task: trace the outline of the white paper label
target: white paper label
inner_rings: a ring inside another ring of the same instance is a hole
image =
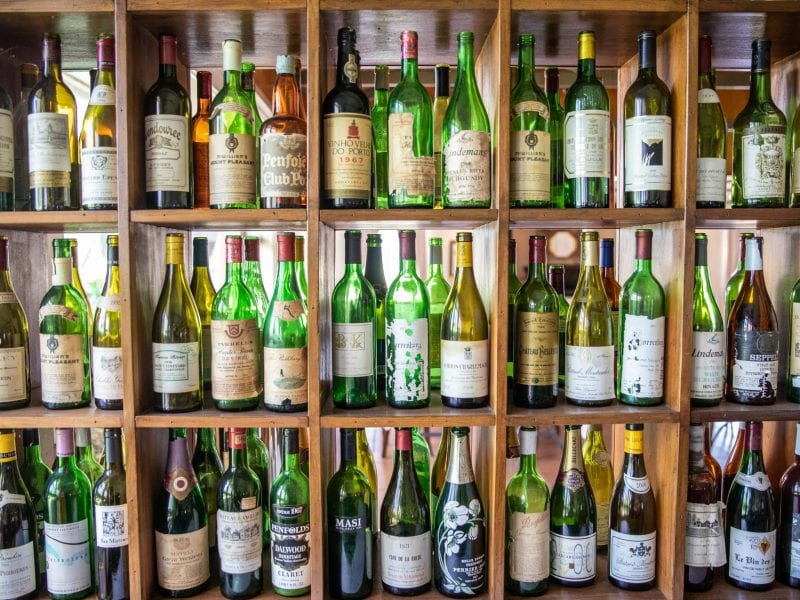
[[[82,148],[81,153],[81,183],[82,203],[84,207],[99,204],[117,204],[117,147],[94,147],[92,148]]]
[[[39,171],[54,171],[69,172],[71,168],[70,159],[70,134],[67,114],[45,112],[28,114],[29,169],[31,173]]]
[[[128,521],[128,508],[126,504],[110,506],[103,506],[95,505],[95,523],[96,545],[101,548],[115,548],[127,546],[129,542]]]
[[[564,171],[567,178],[572,179],[583,177],[610,177],[610,112],[602,110],[586,110],[567,113],[564,124]]]
[[[431,581],[431,535],[429,531],[416,536],[402,537],[393,536],[381,531],[380,539],[381,553],[381,578],[383,583],[396,588],[405,589],[417,588]]]
[[[0,404],[10,402],[24,400],[27,396],[26,359],[25,347],[13,347],[11,348],[0,348]]]
[[[209,558],[208,527],[204,526],[200,529],[188,533],[170,534],[155,531],[156,561],[159,586],[165,589],[178,591],[191,589],[200,585],[209,579]]]
[[[640,495],[648,493],[651,488],[649,479],[646,475],[643,477],[636,477],[630,476],[624,472],[623,477],[625,485],[633,492]]]
[[[392,390],[396,401],[414,401],[428,396],[429,376],[428,320],[424,318],[416,320],[410,324],[403,320],[398,319],[386,322],[386,362],[387,388]]]
[[[47,580],[47,590],[52,594],[72,594],[86,590],[91,587],[91,573],[89,527],[87,518],[77,522],[64,524],[53,524],[46,522],[44,526]]]
[[[529,112],[539,113],[545,120],[549,120],[550,114],[548,106],[541,102],[533,100],[529,100],[525,101],[519,102],[511,106],[511,119],[513,120],[524,113]]]
[[[785,156],[785,126],[765,126],[745,129],[742,136],[742,166],[743,194],[745,199],[784,197],[785,193],[785,175],[786,171]]]
[[[227,574],[239,574],[250,573],[261,568],[261,558],[263,538],[263,523],[261,507],[239,512],[229,512],[218,509],[216,514],[217,520],[217,543],[220,559],[220,570]]]
[[[256,196],[256,144],[254,135],[234,133],[216,133],[209,136],[209,178],[210,200],[211,206],[222,206],[239,203],[254,203]]]
[[[491,140],[488,132],[467,130],[463,130],[450,137],[442,151],[443,169],[443,193],[450,202],[487,201],[491,200]]]
[[[337,377],[364,377],[374,375],[374,362],[373,358],[374,342],[373,334],[374,324],[370,323],[333,323],[333,375]]]
[[[760,491],[765,491],[771,488],[771,484],[767,475],[762,472],[757,472],[752,474],[748,474],[738,471],[734,479],[734,482],[742,486],[754,489]]]
[[[791,384],[796,387],[800,387],[800,303],[794,301],[791,308],[791,328],[790,339],[788,351],[789,365],[789,373],[792,378]],[[798,177],[800,177],[800,171],[798,171]],[[797,154],[800,156],[800,150]]]
[[[489,347],[488,340],[472,341],[467,342],[459,341],[441,340],[440,350],[441,370],[441,392],[443,396],[458,398],[476,398],[487,396],[489,392]]]
[[[389,144],[388,153],[388,178],[389,194],[396,194],[400,196],[432,195],[434,191],[435,177],[435,165],[433,156],[416,156],[414,152],[414,113],[403,112],[390,114],[388,118],[388,140]]]
[[[189,192],[190,179],[189,164],[190,148],[189,119],[179,115],[162,114],[145,116],[145,158],[146,192],[166,191]]]
[[[620,350],[622,357],[621,371],[619,375],[621,382],[621,393],[640,398],[657,398],[663,396],[665,329],[665,316],[651,319],[646,316],[627,314],[624,320],[623,346]]]
[[[84,377],[83,336],[79,334],[53,335],[46,334],[40,334],[40,356],[42,401],[53,404],[80,402],[83,391]]]
[[[714,203],[724,208],[726,197],[727,185],[726,158],[702,157],[697,157],[696,190],[695,194],[697,203]]]
[[[795,151],[793,155],[792,166],[792,175],[791,190],[793,194],[800,194],[800,152]]]
[[[671,190],[671,117],[663,115],[646,115],[626,119],[624,134],[625,158],[625,167],[624,171],[626,192],[635,192],[653,190]]]
[[[577,346],[567,345],[565,353],[565,391],[566,397],[575,400],[604,402],[615,397],[614,384],[614,346]]]
[[[9,600],[20,597],[35,591],[37,582],[36,578],[34,548],[34,543],[31,541],[21,546],[7,549],[0,549],[0,600]]]
[[[115,90],[112,86],[104,84],[97,84],[92,88],[90,96],[89,104],[97,106],[115,106]]]
[[[215,400],[234,400],[259,396],[261,384],[260,377],[261,346],[257,321],[254,319],[226,320],[212,319],[210,328],[211,332],[211,369],[212,395]]]
[[[592,579],[596,574],[596,533],[588,536],[568,537],[551,532],[550,575],[559,579],[570,582],[580,582]]]
[[[687,507],[685,548],[685,565],[695,567],[718,567],[726,564],[724,530],[724,524],[722,520],[723,503],[704,504],[688,502]]]
[[[6,109],[0,109],[0,191],[9,192],[13,190],[14,164],[14,142],[12,112]]]
[[[655,578],[656,564],[656,531],[644,535],[624,534],[611,529],[609,539],[609,575],[615,578],[628,583],[646,583],[651,581]]]
[[[694,399],[718,399],[722,397],[725,372],[724,332],[711,332],[693,331],[692,374],[690,397]]]
[[[511,149],[509,191],[511,201],[548,202],[550,197],[550,157],[551,145],[550,132],[537,131],[511,131]]]
[[[704,88],[699,90],[698,91],[698,103],[701,104],[715,103],[719,104],[720,100],[715,90],[710,88]]]
[[[732,380],[732,385],[734,389],[756,392],[761,391],[764,386],[768,385],[775,388],[777,384],[778,368],[778,364],[777,355],[774,360],[752,361],[735,359],[732,371],[733,375]]]
[[[122,349],[93,346],[92,353],[93,396],[103,400],[121,400],[123,396],[123,380]]]
[[[197,341],[187,343],[153,343],[153,388],[156,393],[185,393],[200,390],[200,345]]]
[[[760,532],[743,531],[734,527],[730,527],[728,562],[728,577],[738,581],[752,584],[761,585],[772,583],[775,578],[776,531]]]
[[[512,512],[510,516],[509,529],[509,573],[511,578],[516,581],[528,583],[538,582],[547,579],[550,566],[549,551],[550,545],[549,510],[544,512],[532,513]]]

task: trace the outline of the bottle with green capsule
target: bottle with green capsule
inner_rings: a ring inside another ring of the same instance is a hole
[[[429,326],[430,374],[431,389],[438,389],[441,385],[441,329],[442,315],[446,301],[450,291],[450,286],[444,276],[442,266],[442,238],[435,237],[429,239],[429,254],[428,277],[425,281],[425,288],[430,303]]]
[[[376,352],[377,358],[376,363],[378,393],[381,397],[385,397],[386,391],[386,302],[387,286],[383,268],[382,253],[382,242],[380,234],[367,234],[367,253],[364,274],[367,280],[372,285],[376,299]]]
[[[223,470],[223,466],[217,448],[214,428],[199,428],[197,432],[197,438],[192,458],[191,465],[201,491],[205,499],[208,524],[208,540],[210,555],[215,556],[217,551],[216,515],[217,511],[217,491]]]
[[[93,487],[99,478],[103,473],[103,468],[96,460],[94,456],[91,437],[91,429],[87,428],[75,428],[75,454],[76,464],[81,471],[88,477]]]
[[[389,67],[385,65],[376,65],[373,102],[371,117],[373,137],[373,194],[376,209],[388,209],[388,111],[389,89]]]
[[[550,208],[564,208],[564,122],[565,116],[564,109],[561,105],[559,95],[559,80],[560,72],[558,67],[545,67],[545,93],[550,113],[549,123],[550,145]]]

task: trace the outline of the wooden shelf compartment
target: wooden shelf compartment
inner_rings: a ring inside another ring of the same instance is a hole
[[[680,222],[684,219],[684,208],[650,208],[646,209],[624,208],[551,209],[521,208],[511,208],[510,213],[510,227],[520,229],[585,229],[589,228],[608,229],[643,226],[662,223]]]
[[[727,208],[725,209],[697,209],[695,213],[696,228],[717,229],[757,229],[800,226],[800,208]]]
[[[796,600],[800,595],[799,591],[776,581],[776,582],[770,590],[765,592],[754,592],[741,589],[731,584],[725,579],[724,572],[725,567],[721,567],[718,574],[715,574],[715,580],[712,588],[705,592],[685,592],[685,600],[705,600],[723,598],[726,600],[752,600],[755,598],[768,598],[771,600]]]
[[[626,405],[615,400],[611,405],[603,407],[592,407],[569,404],[561,397],[554,408],[536,409],[522,408],[509,404],[506,423],[513,426],[532,425],[537,426],[579,424],[615,424],[638,423],[676,423],[680,421],[680,412],[666,404],[649,407],[642,407]]]
[[[292,413],[281,413],[266,410],[263,406],[247,411],[234,412],[230,411],[221,411],[213,406],[213,402],[207,401],[205,407],[201,410],[182,413],[163,413],[150,409],[135,417],[136,428],[146,428],[159,429],[177,427],[191,428],[212,427],[263,427],[272,428],[285,427],[306,428],[309,424],[308,411],[303,411]]]
[[[118,212],[113,210],[93,211],[44,211],[40,212],[28,211],[0,212],[0,230],[15,230],[35,232],[69,232],[73,233],[94,232],[116,232],[118,227]]]
[[[320,222],[331,226],[334,230],[357,229],[458,229],[479,227],[497,221],[498,209],[400,209],[378,210],[373,209],[351,210],[336,210],[330,209],[320,211]]]
[[[781,397],[772,405],[754,405],[740,404],[724,401],[717,407],[703,407],[691,408],[690,415],[691,422],[741,421],[800,421],[800,404],[790,402],[785,397]]]
[[[176,229],[192,230],[197,229],[225,231],[238,229],[245,230],[306,230],[306,209],[194,209],[188,210],[172,209],[170,210],[131,210],[131,222]]]
[[[32,398],[30,407],[1,411],[0,418],[3,428],[50,428],[71,427],[121,428],[123,424],[123,410],[102,410],[93,405],[82,408],[56,410],[48,409],[41,404],[41,388],[34,388],[31,393]]]

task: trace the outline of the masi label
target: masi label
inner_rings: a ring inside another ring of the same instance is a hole
[[[575,400],[604,402],[614,397],[614,346],[577,346],[567,345],[565,355],[565,392],[567,397]]]
[[[441,340],[440,350],[441,354],[441,392],[443,396],[459,398],[478,398],[488,395],[489,385],[489,349],[488,340],[483,340],[466,342],[460,341]]]
[[[542,202],[549,201],[550,181],[550,154],[551,146],[550,133],[537,130],[530,131],[511,131],[511,146],[509,192],[511,201],[532,201]]]
[[[189,159],[190,146],[189,121],[186,117],[175,115],[162,114],[145,116],[145,183],[147,192],[166,191],[189,192],[190,184]]]
[[[42,391],[42,401],[54,404],[79,402],[82,396],[84,375],[83,336],[79,334],[68,334],[62,335],[40,334],[40,355]]]
[[[621,392],[634,397],[655,398],[663,395],[665,327],[665,316],[652,319],[645,316],[629,314],[625,316],[623,338],[621,371],[619,376],[621,380]]]
[[[626,119],[624,135],[625,157],[625,192],[631,192],[671,189],[671,117],[663,115],[647,115]]]
[[[724,332],[709,332],[695,331],[693,335],[692,368],[692,376],[690,397],[697,399],[717,399],[722,397],[725,372],[725,361]]]
[[[425,318],[416,320],[410,324],[403,320],[397,319],[387,323],[386,332],[386,346],[387,350],[386,363],[387,389],[391,389],[396,402],[413,401],[428,397],[429,376],[428,367],[428,322]]]
[[[514,378],[515,382],[523,385],[534,386],[554,385],[558,383],[559,351],[559,318],[557,313],[525,312],[518,312],[516,316],[516,324]]]
[[[643,535],[624,534],[611,529],[609,539],[609,575],[624,582],[633,583],[644,583],[652,581],[655,577],[656,563],[656,531]]]
[[[68,124],[68,116],[63,113],[46,113],[28,114],[29,181],[30,187],[68,187],[70,183],[70,136]]]
[[[211,320],[211,343],[212,395],[215,399],[230,400],[255,397],[259,394],[259,364],[261,347],[256,319],[245,319],[241,320]]]
[[[589,580],[596,576],[596,534],[585,536],[568,537],[551,532],[551,541],[550,574],[554,577],[569,582],[579,582]]]
[[[412,113],[395,113],[388,116],[389,163],[388,170],[388,183],[390,195],[396,194],[402,196],[432,195],[434,193],[435,165],[433,156],[414,156],[414,117]]]
[[[86,590],[91,587],[91,575],[89,525],[87,518],[73,523],[59,524],[45,522],[44,530],[45,534],[45,546],[47,569],[47,590],[52,594],[72,594]]]
[[[511,512],[509,526],[509,573],[512,580],[528,583],[532,583],[544,580],[548,577],[550,567],[549,554],[550,540],[549,511],[534,513]]]
[[[81,148],[81,189],[83,206],[90,206],[98,204],[117,204],[117,148],[112,147]]]
[[[337,377],[366,377],[374,374],[374,362],[373,358],[374,342],[373,330],[375,325],[371,322],[366,323],[333,323],[333,375]]]
[[[324,178],[323,183],[325,198],[349,198],[369,200],[371,191],[372,145],[372,123],[369,115],[357,113],[332,113],[323,116],[323,128]]]
[[[310,585],[309,545],[310,527],[309,523],[301,524],[279,524],[274,517],[270,523],[270,536],[272,555],[272,582],[275,587],[287,589],[301,589]],[[279,515],[281,511],[292,514],[295,520],[300,512],[308,509],[301,506],[279,506],[273,505],[272,511]]]
[[[767,532],[745,531],[730,526],[728,561],[728,577],[735,580],[758,585],[771,584],[775,578],[775,572],[776,530]]]
[[[722,503],[705,504],[689,502],[687,506],[685,550],[685,565],[695,567],[718,567],[726,564],[724,530],[724,523],[722,519]]]
[[[123,398],[123,368],[122,349],[94,346],[92,350],[92,360],[93,394],[95,398],[106,400],[118,400]]]
[[[463,130],[450,137],[442,151],[443,165],[443,193],[450,202],[462,202],[478,200],[488,202],[491,198],[491,140],[488,132],[467,130]]]
[[[726,197],[727,181],[726,162],[726,158],[704,157],[698,157],[697,162],[696,185],[696,201],[699,203],[714,203],[724,206]]]
[[[760,126],[762,127],[744,128],[742,136],[742,173],[744,198],[749,199],[777,197],[783,197],[785,193],[785,176],[786,172],[785,155],[785,144],[786,130],[785,126]]]
[[[230,204],[255,202],[256,192],[256,148],[255,137],[250,134],[234,133],[214,133],[209,136],[209,177],[210,205],[215,206],[224,206]]]
[[[217,546],[219,554],[221,571],[228,574],[239,574],[250,573],[261,568],[261,558],[263,538],[263,526],[262,511],[259,506],[251,510],[231,512],[218,509],[216,514],[217,520]]]
[[[24,347],[20,347],[0,348],[0,404],[8,402],[13,402],[23,400],[27,397],[26,356],[26,351]]]
[[[567,113],[564,124],[564,138],[565,142],[564,167],[565,176],[570,179],[582,177],[599,177],[606,178],[610,177],[610,112],[602,110],[586,110]]]
[[[307,163],[307,142],[305,134],[288,134],[266,133],[260,139],[261,197],[277,197],[300,198],[305,191],[306,185]]]
[[[128,512],[126,503],[121,505],[107,506],[95,505],[95,523],[96,545],[101,548],[114,548],[127,546],[129,541],[128,526]]]
[[[188,342],[186,343],[152,343],[153,365],[153,388],[155,393],[185,393],[200,390],[200,344],[196,342]]]
[[[777,385],[779,336],[777,332],[737,331],[735,335],[734,344],[735,355],[732,370],[732,388],[752,392],[762,392],[767,395],[774,394]]]
[[[419,587],[431,581],[431,536],[429,531],[416,536],[401,537],[390,535],[382,531],[380,536],[381,558],[381,578],[383,583],[389,586],[401,589],[410,589]]]

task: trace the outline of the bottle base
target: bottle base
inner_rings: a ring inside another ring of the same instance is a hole
[[[566,401],[570,404],[578,406],[591,407],[599,407],[610,406],[614,402],[615,398],[612,398],[604,400],[588,400],[577,399],[566,397]]]
[[[111,400],[95,398],[94,401],[95,405],[98,409],[107,410],[123,410],[123,399],[115,399]]]
[[[43,400],[42,405],[49,410],[69,410],[90,407],[90,401],[81,401],[80,403],[56,404],[45,402]]]
[[[663,397],[653,398],[648,398],[632,397],[624,395],[619,396],[619,403],[632,406],[655,406],[660,405],[664,403]]]
[[[290,413],[306,411],[308,408],[308,404],[290,405],[276,405],[264,404],[264,407],[268,410],[274,412]]]
[[[577,581],[563,580],[553,576],[550,576],[549,580],[553,583],[557,584],[560,586],[568,588],[581,588],[586,587],[592,585],[596,582],[596,576],[590,579],[585,581]]]
[[[462,409],[476,409],[488,406],[489,402],[489,397],[487,396],[476,398],[459,398],[442,395],[441,400],[443,405],[451,408]]]
[[[259,406],[260,402],[258,398],[254,398],[246,401],[230,401],[214,400],[215,405],[218,410],[228,412],[241,412],[253,410]]]
[[[631,583],[609,576],[608,580],[615,586],[621,589],[629,591],[645,591],[651,589],[655,586],[655,580],[643,583]]]
[[[753,584],[736,580],[730,577],[726,574],[725,580],[732,585],[738,588],[751,591],[767,591],[771,589],[774,583],[764,584]]]
[[[764,399],[744,397],[740,397],[730,392],[725,398],[727,402],[731,403],[747,405],[756,405],[761,406],[774,404],[776,400],[775,397]]]
[[[537,583],[525,583],[513,581],[507,581],[505,585],[505,589],[508,593],[516,596],[531,597],[539,596],[545,594],[548,590],[549,587],[547,578],[546,579]]]
[[[708,400],[709,399],[698,399],[690,398],[691,407],[696,408],[711,407],[715,407],[720,405],[723,399],[724,398],[720,398]]]
[[[383,590],[385,591],[398,596],[413,596],[421,594],[430,590],[431,586],[430,582],[415,588],[399,588],[389,585],[382,581]]]

